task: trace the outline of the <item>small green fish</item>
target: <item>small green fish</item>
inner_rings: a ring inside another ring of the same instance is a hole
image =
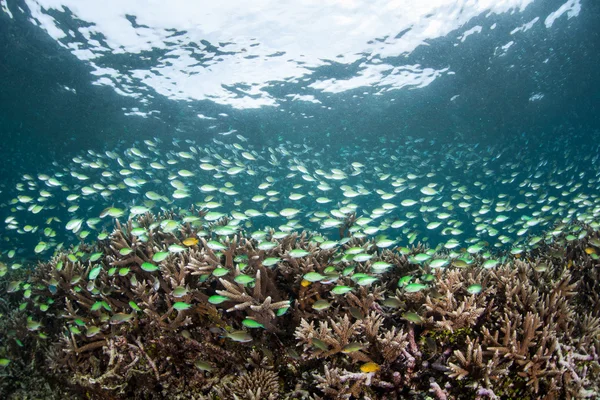
[[[489,259],[491,260],[487,260],[483,263],[483,267],[487,269],[496,267],[499,263],[499,261],[497,260]]]
[[[389,297],[391,298],[386,298],[382,303],[384,306],[392,308],[398,308],[401,306],[401,302],[397,299],[394,297]]]
[[[361,279],[370,277],[371,276],[365,273],[356,273],[352,275],[351,279],[356,282]]]
[[[252,341],[252,337],[245,331],[241,331],[225,332],[224,336],[236,342],[246,343]]]
[[[349,286],[334,286],[336,287],[332,288],[331,292],[337,295],[342,295],[347,293],[353,290],[353,288]]]
[[[366,253],[360,253],[353,256],[353,261],[360,262],[364,262],[369,260],[374,256]]]
[[[207,241],[207,245],[211,250],[215,250],[219,251],[224,250],[228,247],[217,241],[212,240],[208,242]]]
[[[450,261],[445,259],[433,259],[429,264],[430,267],[435,269],[444,267],[450,263]]]
[[[27,321],[27,329],[30,331],[36,331],[41,327],[41,323],[37,321],[34,321],[30,316]]]
[[[376,246],[380,248],[387,248],[395,244],[396,242],[395,240],[387,239],[382,239],[376,242]]]
[[[328,250],[333,248],[337,246],[338,244],[338,242],[334,241],[325,241],[321,243],[320,244],[320,248],[324,250]]]
[[[265,266],[271,266],[275,265],[281,261],[281,259],[277,257],[269,257],[271,258],[267,258],[261,263]]]
[[[85,336],[89,337],[93,337],[100,333],[100,328],[96,326],[90,326],[89,328],[88,326]]]
[[[482,286],[479,284],[472,284],[474,285],[470,285],[467,289],[467,292],[471,294],[477,294],[481,292],[482,290]]]
[[[356,255],[362,253],[363,253],[364,249],[361,247],[352,247],[343,252],[347,255]]]
[[[183,302],[176,302],[172,305],[173,309],[180,311],[186,310],[192,307],[190,304]]]
[[[169,252],[175,253],[179,253],[183,252],[187,250],[187,248],[177,244],[173,244],[168,247]]]
[[[470,254],[474,254],[480,252],[485,247],[479,244],[477,244],[475,245],[470,246],[467,248],[467,252]]]
[[[203,360],[197,360],[194,364],[196,368],[197,368],[202,371],[210,372],[214,371],[214,367],[210,364],[207,362]]]
[[[220,304],[226,301],[229,301],[230,299],[228,297],[219,295],[213,295],[208,298],[208,302],[215,305]]]
[[[288,310],[289,309],[289,305],[288,307],[284,307],[277,309],[276,314],[277,317],[284,315]]]
[[[147,207],[141,206],[134,206],[130,208],[130,213],[133,215],[141,215],[151,210]]]
[[[22,282],[20,281],[11,281],[8,286],[7,289],[7,293],[13,293],[19,290]]]
[[[123,248],[119,250],[120,255],[125,256],[126,256],[132,253],[134,251],[130,248]]]
[[[410,275],[406,275],[399,279],[398,286],[399,287],[407,286],[412,279],[414,277]]]
[[[432,257],[429,255],[424,253],[420,253],[416,255],[412,258],[418,263],[420,263],[428,260]]]
[[[276,247],[277,245],[277,243],[273,242],[260,242],[257,246],[258,249],[267,251],[272,249]]]
[[[393,265],[389,263],[382,261],[377,261],[370,265],[374,273],[383,273],[389,270]]]
[[[90,271],[88,276],[88,280],[92,280],[96,279],[102,270],[102,266],[96,266]]]
[[[404,287],[405,292],[409,293],[413,293],[418,292],[428,287],[427,286],[427,285],[416,283],[410,283]]]
[[[413,323],[418,324],[422,323],[423,321],[422,317],[417,314],[418,313],[411,312],[407,312],[401,315],[406,320]]]
[[[313,302],[312,308],[318,311],[320,311],[328,309],[331,305],[331,303],[326,300],[319,300],[314,303]]]
[[[281,209],[280,215],[287,218],[290,218],[294,216],[300,212],[300,210],[291,208],[287,208],[282,210]]]
[[[311,253],[307,251],[302,249],[294,249],[290,251],[289,252],[290,257],[295,258],[301,258],[306,256],[310,254]]]
[[[185,296],[188,292],[187,288],[182,286],[179,286],[174,289],[172,293],[174,297],[179,298]]]
[[[134,318],[134,314],[120,313],[119,313],[115,313],[110,319],[110,323],[113,324],[120,324],[128,321]]]
[[[91,262],[95,262],[96,261],[102,257],[103,253],[99,252],[92,254],[89,259]]]
[[[361,344],[356,342],[352,342],[354,343],[350,343],[343,347],[341,351],[346,354],[356,352],[361,350],[365,347]]]
[[[146,235],[146,229],[139,227],[137,228],[133,228],[131,232],[134,236],[140,237]]]
[[[160,251],[156,253],[152,256],[152,261],[156,262],[160,262],[165,260],[169,255],[169,252],[167,251]]]
[[[152,272],[156,271],[160,269],[161,268],[149,262],[145,262],[141,264],[141,269],[147,272]]]
[[[361,286],[367,286],[379,280],[379,278],[371,276],[364,276],[366,277],[362,277],[357,280],[356,283]]]
[[[249,284],[255,281],[255,278],[252,277],[248,275],[242,274],[240,274],[234,278],[234,281],[240,284],[245,285]]]
[[[44,251],[48,248],[48,244],[45,242],[41,241],[35,246],[34,251],[36,254]]]
[[[249,328],[265,328],[264,325],[252,319],[247,318],[242,321],[242,323],[243,325]]]
[[[326,276],[316,272],[310,272],[306,274],[302,277],[307,281],[312,282],[317,282],[322,280],[326,278]]]
[[[325,351],[329,350],[329,346],[324,342],[321,340],[316,338],[312,338],[311,340],[311,344],[318,349]]]
[[[228,269],[220,267],[218,267],[212,271],[212,275],[213,275],[216,277],[221,277],[226,275],[230,272]]]

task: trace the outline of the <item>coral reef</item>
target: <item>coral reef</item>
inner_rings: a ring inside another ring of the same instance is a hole
[[[599,235],[589,227],[575,224],[554,233],[534,249],[501,259],[492,266],[482,254],[450,253],[444,249],[428,249],[419,244],[411,248],[382,249],[367,239],[344,237],[334,246],[321,246],[325,238],[308,232],[279,234],[273,231],[252,235],[236,228],[230,233],[227,218],[207,224],[203,212],[192,209],[180,213],[146,214],[117,225],[109,237],[94,244],[79,244],[30,269],[17,270],[0,279],[5,295],[0,301],[0,391],[8,398],[28,398],[22,393],[31,387],[30,398],[149,399],[389,399],[412,398],[463,399],[555,399],[596,398],[600,395],[600,288]],[[351,230],[353,219],[348,219],[338,233],[345,237]]]

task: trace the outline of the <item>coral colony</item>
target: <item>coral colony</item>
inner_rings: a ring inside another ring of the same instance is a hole
[[[205,146],[176,140],[171,144],[155,140],[120,145],[106,152],[88,151],[37,173],[25,174],[16,185],[14,197],[7,205],[0,268],[0,393],[8,399],[438,399],[570,399],[599,398],[600,378],[600,235],[600,176],[595,169],[600,151],[574,146],[575,136],[554,138],[533,154],[520,143],[504,148],[453,143],[439,148],[412,137],[376,142],[370,147],[350,143],[328,153],[305,144],[283,143],[265,149],[237,134],[237,143],[212,142]]]
[[[306,231],[283,234],[271,230],[244,236],[243,231],[217,236],[229,227],[227,216],[207,224],[207,211],[193,208],[156,214],[148,212],[117,222],[111,234],[92,245],[82,244],[61,251],[32,270],[20,269],[4,276],[0,282],[8,294],[2,299],[0,330],[0,390],[10,398],[160,399],[545,399],[597,398],[600,385],[600,273],[598,232],[585,223],[574,223],[555,235],[553,243],[491,262],[476,252],[450,259],[448,249],[430,250],[420,242],[405,248],[349,234],[357,219],[351,213],[339,228],[339,237],[329,239]]]

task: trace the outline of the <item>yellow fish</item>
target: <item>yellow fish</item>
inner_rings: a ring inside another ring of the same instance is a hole
[[[191,238],[187,238],[182,241],[183,244],[189,247],[192,246],[196,245],[200,242],[199,241],[198,239],[194,237],[189,237]]]
[[[304,287],[308,287],[311,283],[311,282],[304,279],[303,279],[301,283],[301,286]]]
[[[361,372],[365,373],[376,372],[380,370],[380,366],[377,364],[373,362],[367,362],[360,367]]]

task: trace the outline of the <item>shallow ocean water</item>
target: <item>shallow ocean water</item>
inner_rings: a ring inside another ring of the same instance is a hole
[[[230,178],[245,183],[234,196],[215,191],[225,211],[300,209],[300,227],[317,228],[323,224],[309,222],[315,211],[328,212],[348,204],[368,218],[385,203],[390,207],[374,221],[410,220],[403,229],[384,233],[405,241],[410,235],[437,245],[452,236],[443,227],[461,226],[463,240],[479,238],[492,245],[505,233],[512,244],[537,231],[519,232],[524,218],[539,218],[541,229],[586,213],[585,200],[594,203],[597,186],[597,80],[594,24],[597,6],[574,1],[451,2],[439,1],[416,6],[410,2],[330,2],[289,6],[266,2],[251,7],[152,3],[149,8],[134,2],[103,7],[91,2],[2,2],[3,127],[2,200],[4,225],[4,254],[13,249],[25,255],[36,245],[45,226],[53,228],[56,243],[73,240],[63,228],[71,218],[96,218],[108,206],[128,207],[148,200],[143,193],[153,189],[170,199],[157,207],[182,206],[203,202],[210,193],[198,189],[204,183],[225,183]],[[196,176],[186,178],[190,197],[171,199],[172,187],[161,188],[183,166],[170,163],[165,171],[151,168],[150,161],[168,161],[169,154],[192,147],[217,154],[246,168],[240,175],[214,179],[210,171],[198,170],[202,153],[183,161]],[[159,149],[132,176],[150,183],[119,188],[108,196],[84,195],[76,212],[64,198],[94,184],[123,184],[122,166],[141,158],[125,151],[157,138]],[[261,202],[247,201],[264,191],[256,188],[268,176],[279,193]],[[72,161],[82,155],[114,161],[96,169]],[[65,188],[51,186],[38,175],[66,174]],[[510,219],[498,223],[497,203],[506,204]],[[285,224],[285,219],[256,221],[256,228]],[[68,175],[90,169],[96,175],[83,180]],[[428,185],[437,186],[432,199],[417,190]],[[438,228],[426,229],[441,214],[449,214]],[[32,216],[31,207],[39,199],[45,209]],[[254,151],[259,160],[249,160],[240,154],[246,150]],[[401,207],[402,199],[417,200],[415,207]],[[348,176],[327,177],[335,167]],[[29,203],[15,202],[19,194],[33,198]],[[103,169],[112,169],[116,177],[99,176]],[[306,197],[291,202],[287,197],[295,192]],[[43,188],[63,193],[39,196]],[[107,158],[107,149],[125,160]],[[316,188],[322,181],[332,188],[325,190]],[[307,165],[306,173],[295,169],[297,165]],[[314,202],[319,197],[330,199],[328,203]],[[382,199],[381,190],[395,196]],[[52,216],[61,222],[44,224]]]
[[[102,2],[67,0],[0,0],[0,244],[1,276],[47,259],[70,246],[102,239],[113,229],[115,218],[123,222],[130,216],[191,208],[205,210],[208,223],[227,221],[220,232],[204,233],[220,241],[237,234],[254,238],[305,230],[337,242],[345,236],[373,239],[379,249],[407,249],[420,243],[455,258],[462,254],[495,263],[553,243],[555,238],[567,234],[574,240],[585,237],[574,225],[584,223],[597,231],[600,224],[599,57],[597,49],[600,6],[585,0],[429,1],[335,1],[284,3],[274,1],[207,4],[200,2]],[[347,218],[352,218],[353,227],[345,232]]]

